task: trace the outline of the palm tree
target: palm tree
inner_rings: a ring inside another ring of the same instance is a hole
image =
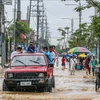
[[[66,45],[66,39],[65,41],[66,37],[66,33],[68,37],[68,32],[69,28],[70,27],[65,27],[64,29],[60,28],[58,28],[58,31],[60,31],[62,36],[64,37],[62,39],[64,40],[65,48],[67,48]],[[68,40],[68,39],[67,37],[67,42]],[[67,29],[67,33],[66,31]]]

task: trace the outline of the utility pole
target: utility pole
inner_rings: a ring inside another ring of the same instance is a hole
[[[79,7],[80,8],[79,15],[79,27],[80,29],[81,21],[82,17],[81,19],[82,15],[82,13],[81,6],[82,8],[81,1],[81,0],[79,2],[79,4],[64,4],[67,5],[73,5],[71,6],[75,5]],[[85,5],[84,3],[83,5]]]
[[[67,45],[66,48],[68,52],[68,40],[69,32],[69,28],[67,28],[67,43],[66,43]],[[72,19],[73,21],[73,18]]]
[[[45,38],[47,41],[47,34],[48,28],[47,24],[48,26],[47,21],[47,15],[45,20],[46,22],[45,21],[46,29]]]
[[[73,35],[73,32],[74,28],[73,30],[74,24],[74,20],[78,19],[80,18],[61,18],[63,19],[67,19],[71,21],[71,32]]]
[[[2,54],[1,59],[1,64],[3,67],[6,61],[6,53],[5,40],[5,25],[4,27],[5,23],[4,8],[4,5],[2,0],[0,0],[0,32],[2,37],[1,40],[2,38],[1,42],[2,46],[0,47],[2,48],[1,51],[1,56]]]
[[[39,34],[39,19],[40,15],[39,6],[39,0],[37,0],[37,46],[38,48],[38,44]]]
[[[16,0],[14,2],[14,41],[13,46],[14,44],[14,51],[15,49],[16,45],[15,47],[16,43],[15,45],[16,40],[15,42],[16,37],[15,39],[16,35],[15,37],[16,33]]]
[[[36,17],[37,24],[36,22],[37,26],[36,27],[36,36],[35,34],[36,38],[37,46],[39,49],[39,45],[42,45],[38,42],[41,42],[41,39],[44,39],[46,35],[45,34],[45,29],[44,29],[46,25],[45,21],[44,23],[45,19],[44,17],[45,17],[44,9],[44,5],[43,0],[33,0],[36,2],[35,5],[31,5],[31,16],[29,17]],[[40,25],[41,27],[41,35],[40,33],[39,29],[40,31],[40,29]],[[28,10],[27,9],[27,11],[28,11]],[[28,17],[28,14],[27,15]],[[44,35],[45,35],[45,36],[44,37]]]
[[[71,31],[73,35],[73,29],[74,19],[72,17],[71,22]]]
[[[2,34],[1,30],[2,26],[2,0],[0,0],[0,57],[2,54]]]
[[[17,0],[17,20],[21,20],[21,0]]]
[[[42,8],[43,13],[42,11],[42,16],[41,29],[41,36],[44,41],[44,4],[42,4],[43,7]]]
[[[29,6],[27,6],[27,19],[26,17],[28,24],[29,27],[30,25],[29,26],[30,23],[29,18],[29,14],[30,10]]]
[[[30,0],[30,4],[27,9],[27,11],[28,17],[27,15],[28,19],[28,24],[30,27],[30,23],[31,13],[32,1],[33,0]],[[28,12],[29,10],[29,14]]]

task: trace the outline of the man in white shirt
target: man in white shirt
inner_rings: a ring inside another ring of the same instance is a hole
[[[13,57],[17,54],[22,53],[22,47],[20,46],[19,45],[16,49],[16,51],[13,51],[11,54],[10,61],[11,61]]]
[[[54,64],[55,63],[56,57],[56,55],[54,51],[53,50],[53,46],[50,46],[49,48],[50,54],[51,52],[53,59]]]
[[[70,71],[71,73],[69,74],[74,75],[75,73],[75,67],[77,62],[74,56],[71,56],[70,63],[70,68],[71,66]]]

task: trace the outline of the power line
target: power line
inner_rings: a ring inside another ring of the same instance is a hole
[[[57,16],[53,13],[46,9],[44,9],[53,15],[54,16],[61,19],[61,17]]]

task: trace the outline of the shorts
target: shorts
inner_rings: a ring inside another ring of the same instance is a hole
[[[49,64],[49,67],[54,67],[54,64]]]
[[[62,66],[65,66],[65,64],[62,64]]]

